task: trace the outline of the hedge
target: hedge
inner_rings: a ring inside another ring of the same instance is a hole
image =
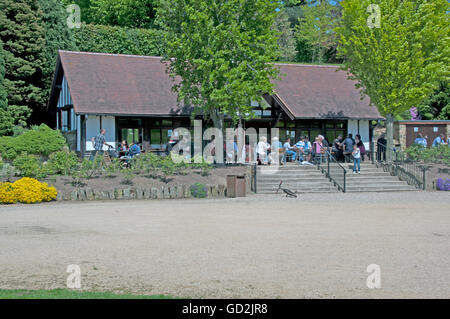
[[[101,25],[87,24],[82,24],[81,28],[76,30],[74,34],[76,45],[80,51],[87,52],[97,52],[119,54],[141,55],[150,56],[161,56],[164,48],[164,40],[163,31],[152,29],[134,29]]]

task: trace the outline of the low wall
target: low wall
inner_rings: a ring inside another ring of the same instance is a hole
[[[80,201],[103,200],[109,200],[154,199],[174,199],[193,198],[191,193],[190,186],[184,185],[179,185],[177,186],[154,187],[148,188],[130,187],[120,188],[116,188],[104,191],[96,190],[88,187],[74,189],[70,194],[58,193],[56,200],[59,201]],[[206,198],[221,198],[226,197],[226,187],[223,185],[206,185],[207,193]]]

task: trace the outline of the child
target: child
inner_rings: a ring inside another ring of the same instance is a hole
[[[360,150],[356,144],[353,147],[353,153],[352,151],[353,159],[353,171],[354,175],[356,173],[360,174],[360,160],[361,154]]]

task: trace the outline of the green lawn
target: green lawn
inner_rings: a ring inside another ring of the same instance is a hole
[[[117,294],[109,292],[82,292],[71,290],[65,289],[43,290],[6,290],[0,289],[0,299],[173,299],[174,297],[162,295],[141,295],[121,294]]]

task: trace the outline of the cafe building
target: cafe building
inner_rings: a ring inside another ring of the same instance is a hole
[[[91,140],[103,127],[106,131],[106,142],[117,147],[119,141],[138,142],[144,152],[163,152],[172,135],[175,128],[182,127],[193,130],[192,108],[182,103],[177,103],[177,94],[171,90],[174,83],[169,77],[160,57],[60,51],[58,57],[49,103],[49,112],[56,120],[56,127],[67,137],[71,149],[84,155],[90,152],[93,148]],[[280,140],[284,141],[289,136],[293,142],[303,135],[307,136],[312,140],[320,133],[331,143],[340,134],[360,134],[364,143],[368,143],[372,136],[372,125],[374,121],[382,119],[376,108],[370,105],[368,98],[362,99],[354,81],[348,79],[346,72],[338,70],[337,66],[289,64],[278,63],[274,64],[280,69],[280,79],[275,81],[275,95],[263,95],[263,104],[252,103],[254,118],[241,123],[244,128],[266,129],[268,139],[272,128],[278,128]],[[203,130],[213,125],[201,117],[197,116],[203,123]],[[231,121],[225,121],[225,127],[231,127]]]

